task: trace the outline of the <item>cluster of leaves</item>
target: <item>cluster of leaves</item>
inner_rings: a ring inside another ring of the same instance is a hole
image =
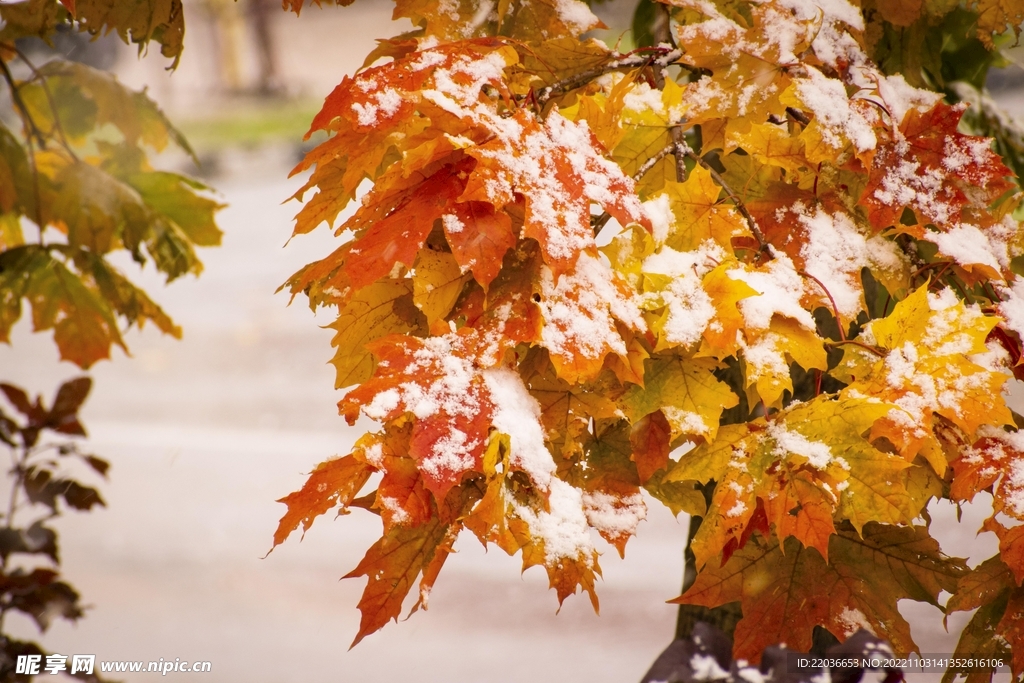
[[[347,455],[319,465],[301,490],[289,495],[274,545],[332,508],[363,507],[381,516],[384,534],[348,576],[367,576],[357,641],[396,617],[418,578],[419,609],[462,530],[546,570],[560,601],[582,588],[598,606],[593,584],[600,571],[592,530],[622,552],[646,512],[644,493],[700,521],[691,543],[697,579],[676,602],[711,607],[741,603],[734,653],[753,662],[773,642],[807,651],[817,626],[842,639],[865,627],[906,653],[917,649],[896,602],[909,598],[953,610],[980,608],[961,638],[957,652],[1012,656],[1014,676],[1024,675],[1024,476],[1024,439],[1001,395],[1007,379],[1023,376],[1024,282],[1015,276],[1024,247],[1018,182],[987,139],[960,130],[965,108],[924,87],[954,89],[944,64],[973,50],[989,61],[995,35],[1021,24],[1008,3],[848,3],[843,0],[661,0],[663,41],[623,54],[581,34],[599,25],[584,3],[573,0],[396,1],[395,16],[410,18],[417,30],[379,44],[363,69],[333,90],[310,128],[330,135],[295,170],[310,170],[295,234],[329,223],[340,240],[336,251],[296,273],[286,286],[316,307],[337,307],[334,343],[341,412],[351,424],[363,415],[381,424]],[[964,503],[990,491],[995,512],[984,528],[1000,537],[1000,553],[975,569],[944,554],[929,533],[927,504],[938,497]],[[933,46],[938,64],[909,62],[915,50],[952,30],[957,40]],[[365,184],[371,185],[347,220],[338,217]]]
[[[86,433],[78,417],[78,412],[91,387],[91,379],[83,377],[64,383],[59,389],[50,408],[46,409],[41,396],[32,401],[24,389],[8,384],[0,384],[0,390],[16,412],[14,417],[0,410],[0,440],[10,451],[12,462],[9,477],[11,487],[7,507],[1,514],[4,523],[0,527],[0,681],[28,681],[27,675],[15,673],[18,655],[45,655],[36,643],[16,640],[2,632],[4,617],[10,612],[19,612],[34,620],[40,631],[45,631],[56,616],[74,622],[84,614],[76,590],[60,578],[57,533],[47,524],[65,509],[87,511],[104,503],[98,491],[66,475],[68,461],[77,460],[104,478],[110,465],[101,458],[81,452],[74,442],[49,443],[40,439],[49,432],[66,437],[85,437]],[[50,566],[29,560],[17,565],[13,559],[19,556],[45,559]],[[95,675],[75,675],[83,680],[99,681]],[[25,521],[24,514],[37,514],[36,519]]]
[[[24,38],[33,37],[49,42],[60,26],[69,26],[76,30],[98,36],[114,32],[126,43],[137,43],[141,54],[152,40],[158,43],[163,56],[173,59],[171,69],[176,66],[183,50],[184,18],[181,0],[145,0],[137,2],[117,0],[19,0],[4,4],[0,11],[3,26],[0,30],[0,42],[11,43]]]
[[[0,341],[8,341],[11,329],[21,316],[23,301],[31,303],[34,330],[52,330],[62,358],[85,368],[109,356],[112,344],[124,348],[118,318],[130,325],[151,322],[165,333],[180,337],[180,330],[168,315],[108,260],[109,253],[125,248],[139,265],[149,260],[170,280],[202,268],[194,249],[219,244],[220,234],[213,217],[221,205],[203,194],[207,188],[196,180],[175,173],[153,170],[147,162],[145,147],[160,151],[172,140],[188,151],[185,141],[146,94],[126,89],[111,75],[81,64],[56,60],[38,68],[29,64],[30,78],[17,82],[6,61],[2,63],[21,125],[17,134],[0,124]],[[25,233],[33,223],[38,237],[32,240]],[[10,43],[7,56],[21,54]]]

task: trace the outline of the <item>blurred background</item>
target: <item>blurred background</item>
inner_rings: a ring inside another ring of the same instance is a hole
[[[433,592],[429,611],[388,627],[347,652],[358,625],[363,579],[340,581],[381,533],[378,518],[358,510],[343,519],[321,518],[300,544],[297,534],[264,559],[284,506],[273,502],[302,485],[306,473],[328,456],[344,453],[364,429],[347,427],[337,413],[327,316],[314,316],[299,300],[292,306],[276,289],[293,271],[337,247],[328,230],[288,240],[298,203],[285,201],[302,183],[287,174],[309,146],[301,139],[322,100],[344,76],[358,68],[375,41],[411,28],[390,20],[391,2],[364,0],[346,8],[308,6],[299,17],[281,12],[276,0],[186,0],[186,51],[175,73],[155,51],[142,58],[113,38],[88,43],[70,35],[56,45],[66,55],[112,71],[131,87],[145,88],[189,138],[203,164],[196,170],[183,154],[167,153],[160,164],[204,177],[228,206],[220,215],[224,246],[203,252],[206,272],[165,287],[152,271],[121,264],[186,330],[180,343],[149,328],[126,335],[131,354],[93,367],[94,389],[81,415],[90,435],[86,449],[112,461],[109,480],[100,484],[108,507],[89,515],[70,514],[58,521],[64,574],[92,607],[77,626],[57,622],[40,641],[52,652],[96,655],[98,660],[203,660],[213,662],[205,681],[275,683],[380,680],[448,683],[549,681],[636,682],[672,637],[676,609],[664,602],[679,594],[686,523],[654,502],[624,560],[602,543],[601,616],[594,615],[586,598],[571,597],[556,616],[557,602],[540,567],[521,575],[519,559],[484,550],[470,535],[460,539]],[[0,377],[50,397],[60,382],[82,373],[59,359],[50,337],[32,335],[23,320],[10,347],[0,346]],[[989,511],[983,494],[958,523],[953,508],[934,506],[932,512],[946,551],[978,562],[996,551],[994,536],[973,534]],[[953,617],[946,635],[937,609],[902,603],[923,652],[950,652],[969,613]],[[611,45],[627,30],[635,2],[623,0],[594,6],[611,28],[600,35]],[[992,84],[1001,100],[1022,112],[1020,68],[1003,71]],[[34,636],[35,625],[14,615],[11,626],[16,635]],[[144,673],[116,676],[131,683],[153,677]]]

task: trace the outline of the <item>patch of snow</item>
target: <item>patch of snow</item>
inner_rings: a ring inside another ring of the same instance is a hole
[[[647,509],[642,493],[621,497],[598,491],[590,493],[584,493],[582,499],[584,512],[590,526],[612,538],[621,538],[633,536],[640,522],[646,519]]]
[[[791,259],[783,253],[776,253],[768,266],[755,270],[741,267],[730,270],[727,274],[730,278],[743,281],[760,294],[746,298],[738,302],[738,306],[748,327],[754,330],[763,330],[769,327],[773,316],[777,314],[791,318],[807,329],[814,330],[816,326],[812,316],[801,304],[801,300],[805,293],[805,284],[803,278],[797,272]]]
[[[814,116],[819,125],[822,138],[833,149],[843,149],[848,139],[860,153],[875,148],[877,141],[871,125],[859,111],[851,106],[844,86],[841,81],[827,77],[815,68],[807,68],[808,78],[795,79],[794,83],[800,100]]]
[[[798,455],[806,458],[809,464],[819,470],[823,470],[836,460],[828,444],[821,442],[809,440],[806,436],[797,431],[788,429],[784,424],[778,421],[774,421],[768,424],[767,435],[776,443],[773,453],[778,457],[783,458],[788,454]]]
[[[848,637],[863,629],[873,634],[876,633],[867,618],[860,610],[846,606],[837,618],[844,631],[844,637]]]
[[[546,490],[555,470],[555,464],[545,444],[544,431],[540,421],[541,409],[535,398],[530,395],[519,374],[511,369],[503,367],[485,369],[482,374],[495,409],[492,418],[492,425],[500,432],[510,437],[511,445],[511,464],[527,473],[535,484]]]
[[[969,267],[976,264],[987,266],[997,273],[1000,271],[1000,264],[995,251],[986,234],[977,227],[969,224],[957,224],[940,232],[925,230],[924,239],[937,245],[942,253],[952,258],[960,265]]]

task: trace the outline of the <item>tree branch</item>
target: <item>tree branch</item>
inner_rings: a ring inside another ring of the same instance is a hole
[[[685,156],[692,159],[710,173],[715,182],[724,190],[746,221],[751,232],[759,244],[759,251],[763,253],[768,252],[769,245],[758,225],[741,200],[717,171],[700,156],[695,153],[685,142],[676,143],[677,155]]]
[[[78,162],[78,158],[68,141],[59,115],[55,101],[46,78],[41,75],[39,71],[23,52],[15,46],[14,49],[22,61],[29,67],[33,74],[33,80],[38,80],[46,98],[52,114],[54,123],[54,127],[60,138],[62,145],[69,154]]]
[[[673,153],[676,148],[676,143],[674,142],[660,150],[653,156],[648,159],[634,174],[632,178],[635,182],[641,179],[659,162],[667,155]]]
[[[864,349],[879,357],[884,358],[886,354],[882,351],[865,343],[854,340],[847,340],[839,341],[825,340],[824,343],[829,346],[854,345]]]
[[[787,114],[795,120],[805,126],[809,125],[810,119],[802,112],[792,107],[787,107],[786,110]]]
[[[605,74],[620,70],[640,68],[655,65],[666,66],[679,58],[682,54],[681,50],[664,47],[647,48],[643,53],[636,51],[623,55],[618,55],[610,61],[604,64],[573,75],[556,82],[540,90],[536,96],[538,107],[542,108],[551,99],[569,92],[584,85]]]
[[[0,59],[0,71],[8,85],[12,96],[12,100],[22,116],[27,130],[27,138],[35,137],[37,142],[41,148],[45,146],[45,139],[37,125],[28,110],[22,98],[18,87],[14,80],[6,61]]]

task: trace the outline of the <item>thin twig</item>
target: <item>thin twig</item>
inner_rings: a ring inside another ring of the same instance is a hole
[[[35,219],[39,232],[39,241],[43,243],[43,234],[44,228],[41,211],[41,202],[38,170],[32,141],[35,136],[40,149],[45,148],[46,144],[45,139],[28,110],[22,98],[7,64],[4,60],[0,59],[0,72],[7,83],[11,92],[13,102],[22,115],[26,133],[26,142],[28,146],[28,160],[31,166],[34,199]]]
[[[659,162],[666,156],[674,152],[677,144],[673,142],[657,152],[655,155],[650,158],[633,174],[632,178],[635,182],[641,179]]]
[[[834,315],[836,319],[841,341],[846,341],[846,338],[843,324],[834,299],[830,292],[820,280],[814,276],[806,272],[801,270],[799,274],[812,280],[825,292],[831,304]]]
[[[655,39],[660,43],[666,43],[675,44],[670,30],[671,22],[671,12],[668,6],[662,4],[660,8],[662,12],[662,21],[658,24]],[[685,145],[681,122],[670,129],[670,136],[672,140],[672,151],[681,149],[680,145]],[[685,180],[687,173],[683,155],[675,153],[675,161],[676,181],[681,183]],[[666,64],[656,64],[653,68],[653,73],[658,90],[664,90]]]
[[[767,253],[769,245],[760,229],[740,198],[736,194],[717,171],[701,157],[694,152],[687,144],[683,142],[676,145],[679,153],[692,159],[710,173],[715,182],[724,190],[746,221],[751,232],[759,244],[759,251]]]
[[[810,121],[806,114],[792,107],[787,107],[786,110],[787,114],[795,120],[805,126],[809,125]]]
[[[634,53],[619,56],[604,64],[573,75],[556,82],[540,90],[536,97],[538,106],[542,108],[550,99],[569,92],[590,82],[599,76],[619,70],[640,68],[655,65],[667,65],[674,62],[682,55],[682,51],[677,49],[656,48],[646,51],[650,54]]]
[[[609,213],[605,210],[599,217],[592,221],[593,230],[595,237],[602,230],[609,221],[611,217]]]
[[[934,262],[925,264],[925,265],[915,270],[910,276],[911,281],[919,275],[928,269],[940,266],[946,267],[952,262],[946,261],[936,261]]]
[[[853,345],[864,349],[879,357],[885,357],[885,353],[878,349],[867,344],[854,340],[835,341],[831,340],[824,340],[824,344],[829,346]]]
[[[15,46],[14,49],[22,61],[29,67],[33,74],[33,80],[38,80],[46,98],[53,117],[54,127],[58,134],[65,150],[78,162],[78,158],[69,143],[62,124],[60,118],[56,104],[46,78],[41,75],[39,71],[23,52]]]
[[[0,59],[0,70],[11,91],[13,101],[15,105],[22,114],[28,132],[27,137],[35,137],[40,147],[45,147],[45,139],[37,125],[28,110],[20,94],[19,89],[15,82],[7,64],[4,60]]]

